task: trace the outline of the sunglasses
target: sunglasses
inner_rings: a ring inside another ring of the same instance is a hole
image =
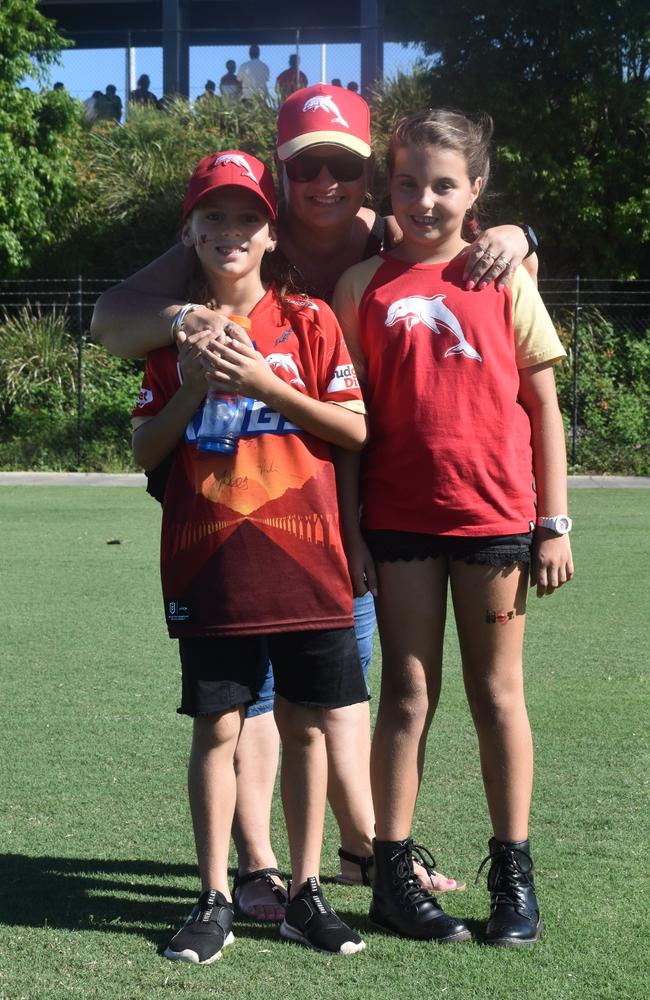
[[[366,160],[352,153],[343,152],[326,156],[300,154],[285,162],[287,176],[292,181],[300,183],[313,182],[318,176],[325,166],[333,179],[340,182],[355,181],[362,177]]]

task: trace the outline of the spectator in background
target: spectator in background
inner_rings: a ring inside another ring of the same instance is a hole
[[[331,84],[333,86],[342,87],[342,83],[340,79],[339,78],[336,78],[332,79]]]
[[[108,117],[106,99],[105,95],[99,90],[95,90],[91,96],[83,102],[84,110],[84,116],[87,123],[91,124],[98,120],[104,120]]]
[[[298,69],[299,65],[299,57],[296,53],[289,55],[289,68],[280,73],[276,78],[275,89],[279,99],[283,101],[292,93],[299,89],[306,87],[308,83],[306,75]]]
[[[267,93],[267,86],[270,76],[270,72],[268,66],[260,60],[260,47],[254,44],[249,47],[250,60],[240,66],[237,76],[242,86],[242,99],[249,99],[257,95]]]
[[[240,99],[242,94],[242,85],[236,74],[236,64],[234,60],[227,60],[226,65],[227,73],[222,76],[220,82],[220,92],[223,99],[228,103],[234,103]]]
[[[359,84],[354,81],[350,81],[347,85],[347,89],[355,93],[358,93],[359,89]]]
[[[157,107],[159,103],[157,97],[149,90],[150,84],[150,77],[146,74],[142,74],[137,81],[138,87],[130,93],[130,101],[135,104],[138,104],[142,106]]]
[[[198,102],[206,99],[210,100],[215,98],[216,85],[214,81],[208,79],[205,84],[204,92],[197,97],[196,101]]]
[[[123,107],[121,99],[117,94],[115,85],[106,85],[104,98],[107,113],[105,117],[110,120],[121,121]]]

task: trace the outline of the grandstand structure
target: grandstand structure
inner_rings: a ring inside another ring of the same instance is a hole
[[[134,48],[159,47],[163,53],[163,88],[165,95],[179,94],[189,97],[189,50],[191,46],[266,45],[286,44],[297,47],[302,44],[358,43],[361,50],[361,88],[364,92],[383,75],[383,32],[378,0],[329,0],[321,4],[305,4],[304,0],[281,0],[274,4],[266,0],[82,0],[39,0],[38,7],[44,15],[56,22],[59,33],[73,41],[79,49],[123,48],[127,53]]]

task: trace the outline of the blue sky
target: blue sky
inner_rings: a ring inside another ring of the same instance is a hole
[[[84,101],[95,89],[105,90],[106,84],[113,83],[123,99],[126,83],[125,49],[81,50],[75,49],[63,52],[61,65],[51,67],[50,83],[60,80],[72,95]],[[202,91],[206,80],[210,78],[217,82],[226,71],[225,66],[226,59],[234,59],[238,66],[249,58],[246,46],[218,47],[193,47],[190,51],[190,96],[193,100]],[[340,44],[326,46],[326,78],[328,83],[337,76],[345,86],[351,80],[360,81],[360,59],[359,46],[355,44]],[[162,50],[157,48],[136,48],[136,77],[145,72],[151,77],[151,91],[160,97],[162,91]],[[422,55],[420,47],[413,45],[406,47],[393,43],[384,46],[385,76],[394,76],[399,71],[408,72],[417,58]],[[317,45],[305,45],[300,48],[301,67],[310,83],[319,82],[321,73],[321,48]],[[261,58],[270,68],[272,83],[278,73],[287,68],[289,55],[295,50],[287,46],[267,46],[262,48]],[[34,84],[26,79],[25,84]]]

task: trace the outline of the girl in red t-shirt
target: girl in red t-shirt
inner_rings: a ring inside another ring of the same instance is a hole
[[[334,302],[369,408],[369,440],[363,462],[361,533],[357,524],[358,496],[353,475],[345,482],[343,523],[355,592],[376,591],[383,660],[381,697],[373,743],[371,771],[376,818],[375,871],[371,920],[403,936],[461,942],[471,935],[463,922],[449,916],[413,876],[413,846],[410,835],[428,731],[439,698],[447,591],[450,584],[461,650],[465,687],[479,742],[481,764],[491,823],[489,886],[493,899],[485,940],[492,945],[529,945],[539,938],[542,928],[533,880],[528,831],[533,769],[532,741],[524,698],[522,656],[528,579],[541,595],[552,593],[574,575],[568,529],[565,445],[551,366],[565,354],[531,280],[518,268],[506,289],[468,290],[462,279],[463,222],[473,211],[489,174],[490,119],[475,122],[449,111],[427,111],[401,120],[391,139],[388,156],[393,211],[405,238],[396,248],[354,267],[340,280]],[[493,266],[503,272],[511,268],[507,259],[498,257]]]

